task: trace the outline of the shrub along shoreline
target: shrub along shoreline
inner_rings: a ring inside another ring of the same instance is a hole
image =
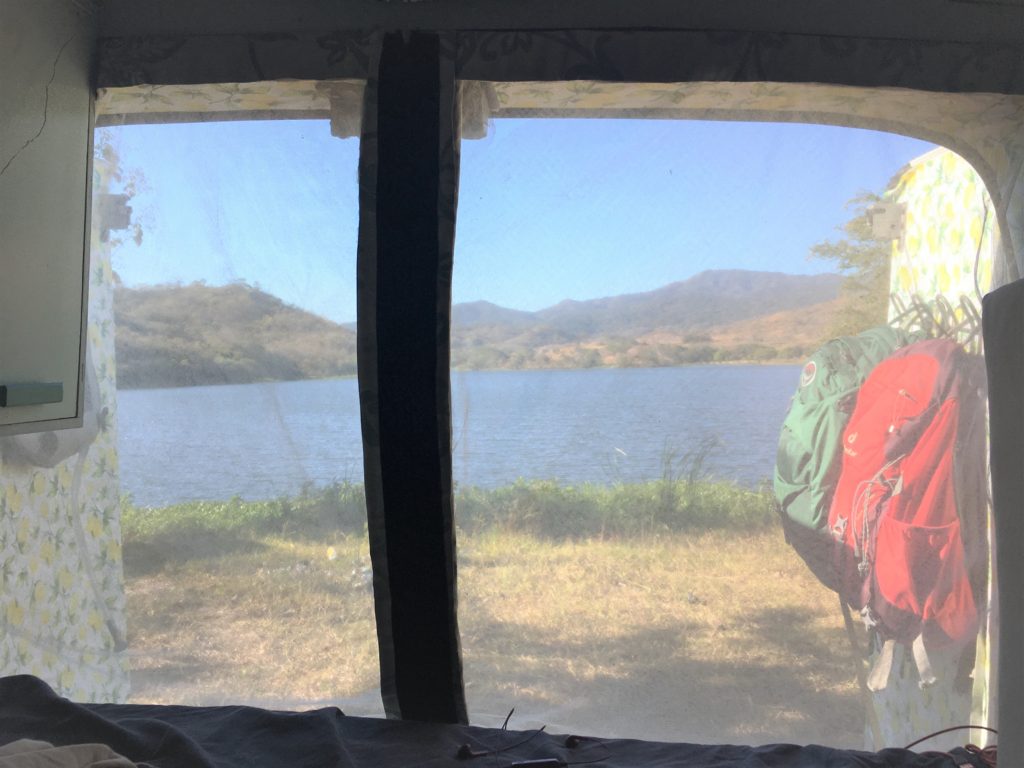
[[[564,485],[552,480],[522,480],[494,489],[471,487],[457,489],[455,503],[457,528],[470,534],[493,529],[521,533],[552,540],[649,536],[665,532],[693,531],[726,528],[760,530],[777,522],[772,496],[766,488],[751,490],[729,482],[670,478],[636,483]],[[245,541],[279,535],[299,541],[322,541],[334,535],[365,534],[365,491],[360,483],[343,482],[305,491],[294,497],[255,501],[240,500],[186,502],[157,508],[135,506],[127,496],[122,502],[121,524],[126,556],[130,560],[134,550],[163,550],[162,560],[179,556],[210,556],[219,550],[232,551]]]

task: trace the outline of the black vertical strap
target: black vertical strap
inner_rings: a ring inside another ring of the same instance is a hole
[[[983,328],[989,399],[990,460],[995,538],[995,571],[997,588],[998,638],[993,662],[998,672],[998,699],[997,718],[1002,730],[999,741],[1000,751],[1016,765],[1024,758],[1024,734],[1018,727],[1024,720],[1024,626],[1024,601],[1021,597],[1021,584],[1024,565],[1021,554],[1024,549],[1024,399],[1024,281],[1017,281],[994,291],[983,298]]]
[[[455,200],[444,201],[443,166],[453,160],[442,152],[443,134],[454,108],[452,83],[441,83],[439,36],[433,34],[414,33],[405,37],[393,33],[383,37],[377,81],[369,85],[361,161],[361,206],[370,208],[361,217],[360,249],[359,370],[365,453],[368,517],[381,665],[382,694],[388,716],[430,721],[467,722],[456,613],[455,552],[451,483],[448,329],[450,320],[451,243],[439,241],[451,235],[452,227],[439,223],[439,210],[450,210]]]

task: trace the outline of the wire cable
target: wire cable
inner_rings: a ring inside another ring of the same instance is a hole
[[[918,739],[907,745],[904,749],[910,749],[925,741],[940,735],[961,730],[967,730],[974,729],[986,731],[998,736],[998,730],[987,726],[973,725],[958,725],[937,731]]]
[[[988,768],[996,768],[997,764],[997,748],[995,744],[984,748],[980,748],[973,744],[969,744],[964,747],[966,752],[977,757]]]
[[[500,754],[509,751],[525,744],[532,740],[542,733],[546,728],[546,724],[521,740],[503,747],[494,749],[478,751],[474,750],[470,744],[462,744],[456,753],[456,758],[461,759],[472,759]]]

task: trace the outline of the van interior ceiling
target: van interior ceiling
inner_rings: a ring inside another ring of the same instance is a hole
[[[1024,472],[1024,1],[792,2],[402,1],[0,0],[0,266],[0,765],[228,766],[569,765],[996,766],[1024,764],[1024,574]]]

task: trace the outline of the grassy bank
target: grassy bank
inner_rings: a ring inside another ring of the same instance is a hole
[[[703,741],[813,741],[857,746],[863,718],[851,659],[834,596],[819,586],[784,543],[765,494],[683,476],[608,487],[524,481],[496,490],[464,489],[458,493],[460,626],[470,709],[478,723],[517,707],[513,727],[547,723],[551,729]],[[182,504],[156,510],[125,506],[123,519],[134,696],[138,701],[219,703],[243,701],[290,708],[337,702],[354,713],[379,709],[374,617],[362,486],[343,484],[288,500]]]
[[[488,529],[514,530],[546,538],[586,538],[596,536],[633,536],[699,529],[764,527],[776,521],[770,496],[763,490],[750,490],[731,483],[698,480],[687,477],[671,477],[640,483],[562,485],[555,481],[523,480],[496,489],[466,488],[456,492],[457,526],[470,533]],[[199,536],[214,552],[253,537],[280,535],[307,541],[322,540],[325,535],[359,533],[365,526],[365,498],[362,484],[338,483],[291,498],[261,501],[246,501],[236,498],[225,501],[183,503],[160,508],[137,507],[126,499],[122,511],[122,527],[126,546],[178,548],[185,541],[191,548]]]

